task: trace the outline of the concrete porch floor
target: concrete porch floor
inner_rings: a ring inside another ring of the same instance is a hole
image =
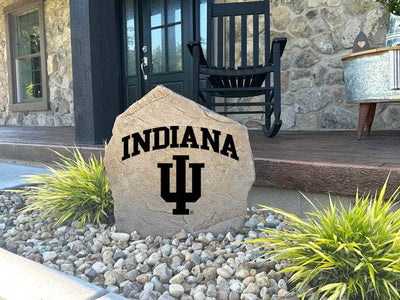
[[[249,131],[256,171],[256,184],[249,197],[249,206],[262,203],[284,208],[290,211],[301,214],[307,206],[298,191],[304,192],[311,197],[326,202],[328,192],[340,196],[353,196],[358,188],[360,194],[370,191],[374,192],[380,189],[390,172],[389,191],[394,191],[400,184],[400,131],[373,131],[370,137],[364,137],[358,142],[356,131],[302,132],[280,132],[275,138],[268,138],[259,131]],[[22,163],[32,165],[50,164],[58,158],[51,150],[65,152],[65,147],[70,148],[74,145],[74,127],[56,127],[0,126],[0,161]],[[103,145],[78,145],[85,157],[92,153],[100,156],[103,152]]]

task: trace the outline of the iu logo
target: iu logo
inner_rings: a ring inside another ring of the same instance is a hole
[[[186,202],[196,202],[201,196],[201,170],[206,165],[203,163],[189,163],[189,166],[192,170],[192,190],[190,193],[186,191],[186,161],[190,159],[188,155],[174,155],[172,159],[176,161],[176,192],[172,193],[170,190],[170,170],[174,165],[171,163],[158,163],[158,166],[161,170],[161,197],[167,202],[176,202],[176,209],[173,209],[173,215],[188,215],[190,210],[186,208]]]

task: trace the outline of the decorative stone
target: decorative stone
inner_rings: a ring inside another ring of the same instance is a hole
[[[125,242],[129,241],[130,237],[130,234],[129,234],[122,232],[116,232],[111,235],[111,237],[112,239],[118,242]]]
[[[107,268],[104,263],[100,262],[95,262],[92,267],[93,270],[97,273],[103,273],[105,272]]]
[[[306,1],[290,0],[281,0],[281,4],[284,5],[289,6],[296,14],[300,14],[304,9],[306,5]],[[275,11],[272,13],[275,14]],[[279,8],[280,6],[276,7]]]
[[[235,275],[235,277],[243,280],[245,278],[249,276],[250,272],[249,273],[250,267],[249,263],[241,263],[236,270]]]
[[[124,275],[124,278],[131,281],[137,280],[137,278],[139,275],[139,271],[135,269],[136,270],[132,270],[128,272]]]
[[[317,111],[325,106],[330,103],[334,103],[334,100],[331,89],[327,87],[321,88],[312,88],[302,89],[298,91],[296,102],[295,104],[299,113],[307,113]]]
[[[169,287],[169,292],[172,296],[177,297],[179,297],[183,295],[184,291],[184,289],[182,285],[178,284],[171,284]]]
[[[153,273],[154,275],[158,276],[158,277],[162,283],[168,283],[172,276],[172,272],[168,267],[166,263],[161,263],[154,268]]]
[[[290,12],[288,8],[284,6],[280,6],[276,8],[273,15],[272,16],[272,21],[274,26],[277,30],[281,31],[286,29],[290,22]]]
[[[294,36],[303,38],[306,37],[310,37],[312,33],[312,29],[309,25],[306,18],[301,16],[302,17],[297,17],[290,22],[289,30]]]
[[[174,300],[175,298],[168,294],[164,294],[162,295],[157,299],[160,300]]]
[[[318,119],[316,115],[311,113],[312,114],[298,114],[297,117],[296,124],[299,128],[303,128],[307,130],[312,130],[312,128],[316,128],[317,126]],[[266,227],[272,228],[276,228],[276,224],[272,223],[268,223],[267,222]]]
[[[161,257],[161,253],[157,252],[156,252],[152,254],[151,254],[148,259],[148,264],[150,265],[154,265],[160,261]]]
[[[117,283],[118,273],[117,273],[114,271],[108,271],[104,273],[104,277],[105,279],[104,284],[107,285],[115,285]]]
[[[171,284],[181,284],[185,279],[185,278],[189,276],[189,271],[187,270],[185,270],[181,272],[172,277],[169,282]]]
[[[114,260],[118,260],[122,258],[123,259],[127,258],[127,254],[126,253],[121,251],[116,251],[118,252],[115,252],[113,256]],[[104,258],[104,253],[103,256]]]
[[[353,43],[355,39],[360,31],[361,27],[361,20],[353,18],[349,18],[346,23],[345,30],[343,31],[342,44],[344,48],[351,48],[353,47]]]
[[[326,129],[355,129],[357,125],[357,114],[351,111],[338,107],[330,107],[324,111],[321,115],[319,119],[319,127]],[[341,115],[340,119],[335,118],[339,115]]]
[[[320,60],[320,57],[316,54],[310,49],[304,49],[306,50],[300,49],[295,49],[297,50],[292,52],[292,53],[294,61],[294,65],[299,68],[309,68]]]
[[[231,277],[233,275],[234,271],[233,269],[228,266],[223,266],[225,267],[219,268],[217,270],[217,274],[222,277],[226,279]]]
[[[120,258],[122,259],[118,259],[118,261],[114,264],[114,268],[117,269],[121,269],[124,263],[124,259]]]
[[[231,291],[233,291],[239,294],[241,294],[245,288],[246,288],[244,284],[239,281],[235,281],[237,282],[232,283],[230,286]]]
[[[206,298],[205,294],[202,292],[197,292],[193,295],[193,299],[196,300],[205,300]]]
[[[201,257],[195,253],[192,253],[190,256],[190,261],[191,261],[197,265],[200,264],[201,260]]]
[[[136,281],[143,284],[147,282],[148,278],[147,274],[142,274],[136,277]]]
[[[228,227],[238,228],[242,225],[246,211],[248,193],[254,181],[255,174],[250,145],[246,128],[238,123],[209,110],[177,94],[162,86],[158,86],[140,100],[132,105],[123,113],[117,117],[113,130],[113,136],[106,150],[105,157],[105,166],[115,201],[115,216],[117,231],[130,232],[134,230],[143,235],[152,235],[171,236],[183,228],[186,232],[195,233],[207,231],[216,233],[226,231]]]
[[[89,280],[93,280],[96,277],[97,273],[94,269],[90,268],[91,269],[86,270],[85,275]],[[78,270],[79,272],[79,269]]]
[[[249,285],[247,286],[243,292],[243,293],[258,294],[260,290],[259,289],[259,288],[256,283],[249,283]]]
[[[192,246],[193,251],[198,250],[202,250],[203,248],[203,244],[201,243],[193,243]]]
[[[278,286],[280,289],[287,290],[287,286],[285,280],[281,279],[278,281]]]
[[[217,269],[214,267],[209,267],[211,268],[206,268],[203,272],[204,279],[206,282],[210,280],[215,280],[217,276]]]
[[[186,236],[186,231],[183,229],[181,229],[175,236],[177,240],[185,239],[187,235]]]
[[[51,261],[56,258],[58,254],[56,253],[58,252],[52,251],[47,251],[43,253],[43,259],[46,263],[46,261]]]
[[[161,248],[161,252],[164,257],[166,257],[170,255],[171,251],[171,246],[168,244],[164,245]]]
[[[335,43],[333,34],[331,33],[321,33],[323,34],[318,35],[313,38],[312,37],[312,42],[315,48],[320,52],[326,54],[332,54],[335,52],[335,48],[337,47]]]

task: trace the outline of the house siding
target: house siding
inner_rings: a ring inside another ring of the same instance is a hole
[[[50,106],[48,111],[26,112],[13,112],[9,111],[9,88],[7,62],[5,15],[0,16],[0,125],[30,125],[53,126],[74,126],[74,120],[72,78],[71,43],[70,32],[69,0],[48,0],[44,2],[44,15],[46,47],[46,55],[48,86],[48,91]],[[0,0],[0,10],[3,12],[3,8],[12,3],[18,3],[18,1],[4,0]]]

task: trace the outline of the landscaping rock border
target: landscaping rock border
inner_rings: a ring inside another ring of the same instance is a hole
[[[259,229],[266,227],[284,229],[287,225],[281,216],[253,209],[248,211],[243,229],[236,231],[232,229],[226,233],[216,236],[211,233],[204,233],[194,236],[182,230],[169,239],[158,236],[141,237],[135,231],[130,234],[115,232],[115,227],[106,225],[87,225],[78,230],[76,222],[69,226],[52,227],[52,219],[37,219],[38,213],[20,214],[16,213],[28,203],[21,194],[0,191],[0,246],[12,252],[104,288],[108,291],[134,299],[268,299],[298,299],[295,294],[288,291],[287,274],[276,273],[285,266],[286,261],[276,262],[269,261],[256,252],[253,244],[237,244],[247,240],[265,236]]]

